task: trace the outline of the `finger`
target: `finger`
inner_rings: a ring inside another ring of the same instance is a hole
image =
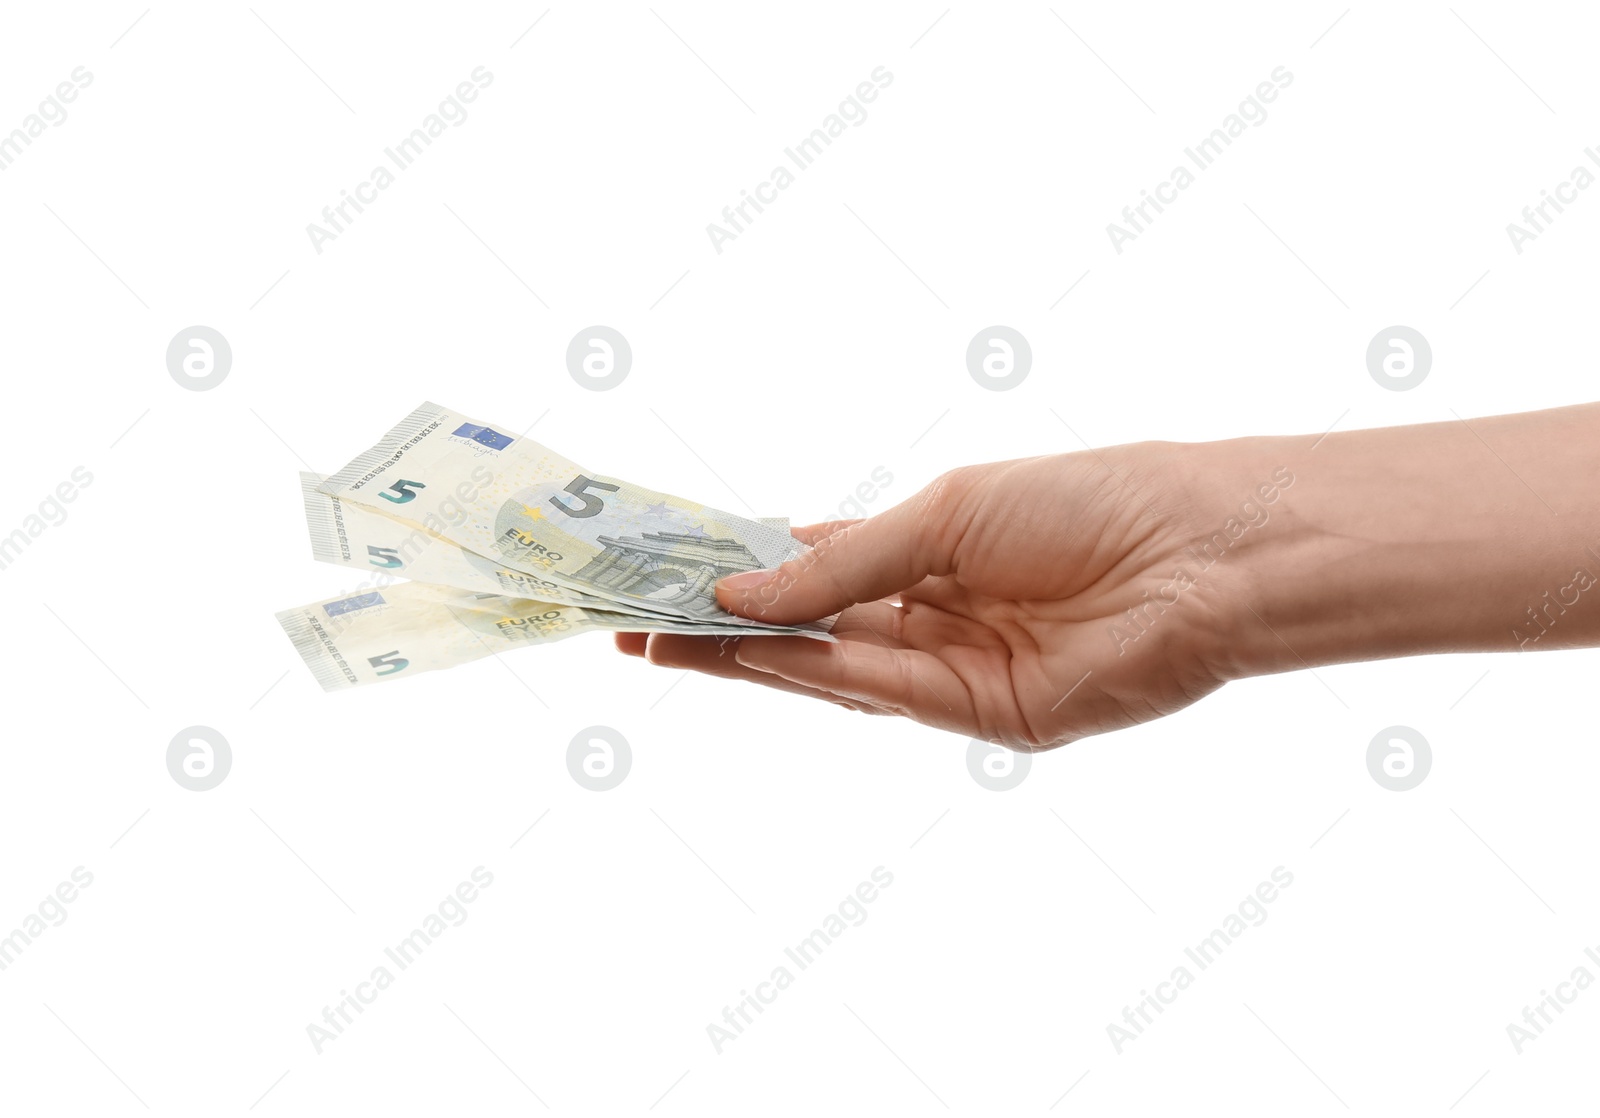
[[[628,655],[643,658],[645,655],[648,633],[636,632],[615,632],[613,636],[615,645],[618,650]]]
[[[736,659],[735,650],[741,639],[690,636],[681,634],[650,633],[645,659],[660,666],[692,670],[717,677],[755,683],[778,690],[824,700],[865,713],[883,714],[890,713],[868,703],[790,681],[780,676],[741,664]],[[770,638],[751,638],[756,641]]]
[[[921,494],[874,517],[854,523],[818,540],[809,551],[772,569],[737,573],[718,582],[716,592],[720,605],[740,616],[775,623],[792,623],[822,618],[857,603],[874,601],[907,588],[945,565],[930,549],[928,502]]]
[[[740,664],[778,675],[792,682],[900,713],[936,727],[957,727],[971,724],[973,713],[972,700],[964,684],[946,664],[931,655],[880,643],[872,633],[853,633],[833,644],[799,637],[772,637],[742,641],[734,656]]]
[[[794,527],[791,528],[791,536],[810,546],[814,546],[818,541],[859,522],[859,518],[848,520],[820,522],[814,524]]]

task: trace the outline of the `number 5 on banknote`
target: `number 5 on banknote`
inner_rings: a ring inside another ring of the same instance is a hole
[[[409,660],[398,655],[398,649],[378,656],[369,657],[368,662],[376,670],[378,675],[391,675],[403,670],[411,664]]]
[[[602,499],[588,492],[589,488],[611,492],[619,492],[620,486],[596,481],[580,474],[565,487],[565,492],[573,494],[583,502],[581,506],[574,507],[559,496],[551,496],[550,502],[570,516],[576,518],[588,518],[599,514],[605,506]]]
[[[413,490],[426,488],[425,483],[403,479],[399,479],[390,485],[386,490],[380,491],[379,495],[385,499],[397,504],[409,502],[417,496]]]

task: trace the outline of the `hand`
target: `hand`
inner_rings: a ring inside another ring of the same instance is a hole
[[[777,623],[809,621],[843,611],[832,630],[838,644],[799,637],[710,638],[669,634],[617,634],[618,648],[660,665],[748,681],[828,700],[865,713],[904,715],[932,726],[1026,750],[1040,750],[1172,713],[1221,686],[1204,650],[1225,626],[1214,607],[1238,571],[1199,572],[1182,550],[1194,541],[1192,478],[1178,444],[1145,444],[962,468],[948,474],[903,503],[871,519],[796,529],[812,550],[772,571],[748,572],[723,579],[716,590],[722,606],[742,616]],[[1186,565],[1198,580],[1180,590],[1174,571]]]
[[[1148,443],[957,469],[879,517],[797,531],[812,550],[772,572],[743,572],[718,584],[719,602],[742,616],[782,623],[817,619],[841,610],[832,644],[797,637],[701,638],[659,634],[618,636],[619,648],[655,663],[751,681],[1034,751],[1170,714],[1235,678],[1364,659],[1448,652],[1519,652],[1600,646],[1600,507],[1592,493],[1600,458],[1600,403],[1537,412],[1405,427],[1194,444]]]

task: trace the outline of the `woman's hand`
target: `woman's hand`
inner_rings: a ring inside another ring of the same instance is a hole
[[[1516,652],[1600,646],[1600,506],[1593,483],[1600,469],[1600,403],[1537,412],[1405,427],[1195,444],[1148,443],[958,469],[879,517],[798,531],[813,550],[775,570],[732,575],[717,587],[723,606],[746,617],[782,623],[812,620],[840,611],[836,645],[795,637],[701,638],[656,634],[618,636],[619,648],[657,663],[765,684],[1026,749],[1047,748],[1172,713],[1235,678],[1341,662],[1438,652]]]
[[[618,634],[618,648],[657,664],[745,680],[829,700],[864,712],[903,715],[937,727],[1023,749],[1040,750],[1173,713],[1224,682],[1208,653],[1234,622],[1218,605],[1237,598],[1242,567],[1221,561],[1206,569],[1186,550],[1230,518],[1230,509],[1198,497],[1183,445],[1149,443],[962,468],[951,472],[905,502],[871,519],[796,529],[812,550],[774,570],[738,574],[718,583],[719,602],[741,616],[780,624],[812,620],[843,611],[833,629],[838,644],[797,637],[712,638],[665,634]],[[1209,508],[1217,524],[1198,528],[1195,513]]]

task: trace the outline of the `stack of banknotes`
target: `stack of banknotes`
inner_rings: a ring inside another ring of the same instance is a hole
[[[734,616],[716,603],[713,584],[730,573],[774,566],[804,551],[783,520],[752,520],[592,472],[536,441],[425,402],[334,475],[301,474],[306,519],[315,558],[363,572],[354,588],[336,597],[277,613],[277,619],[318,682],[331,691],[466,663],[503,651],[595,630],[733,636],[764,634],[802,635],[830,641],[831,619],[799,626],[771,625]]]

